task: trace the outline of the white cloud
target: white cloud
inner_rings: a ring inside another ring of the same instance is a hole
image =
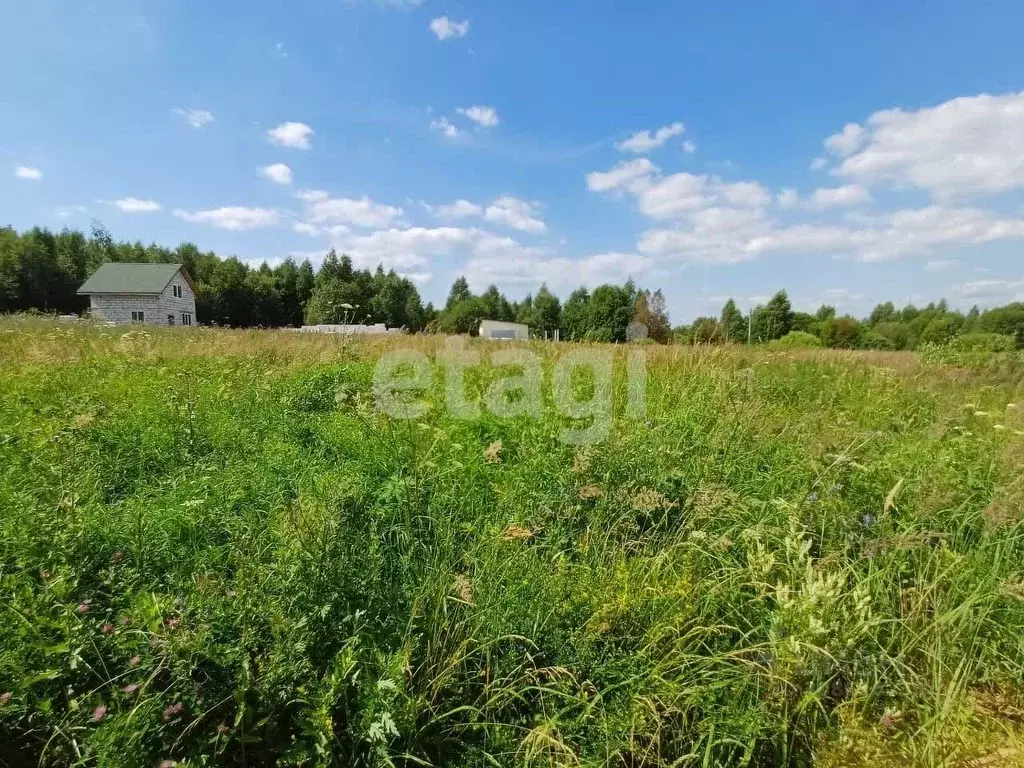
[[[1017,280],[995,279],[986,279],[965,283],[956,287],[956,291],[966,298],[987,300],[1002,303],[1024,301],[1024,279]]]
[[[326,191],[311,189],[304,189],[296,192],[294,196],[305,202],[314,202],[326,199],[330,196]]]
[[[174,108],[172,113],[184,119],[187,124],[195,129],[200,129],[215,119],[213,115],[210,111],[203,109],[190,109]]]
[[[952,259],[941,259],[937,260],[930,260],[925,265],[925,271],[932,272],[944,271],[951,268],[957,264],[957,261]]]
[[[277,184],[284,185],[288,185],[292,183],[292,171],[285,163],[276,163],[259,169],[261,175]]]
[[[699,210],[691,213],[675,229],[654,229],[642,234],[638,249],[642,254],[686,261],[714,263],[733,263],[751,260],[771,253],[817,253],[823,256],[845,255],[867,262],[887,261],[915,255],[926,255],[941,247],[974,246],[997,241],[1024,239],[1024,219],[1002,219],[980,209],[931,207],[898,210],[857,226],[808,223],[782,225],[770,218],[760,209]]]
[[[778,194],[776,201],[779,207],[784,210],[799,208],[820,211],[836,208],[853,207],[869,202],[871,198],[870,193],[864,188],[858,185],[844,185],[839,187],[827,188],[817,188],[807,199],[801,199],[797,191],[790,188],[784,189]]]
[[[682,122],[678,122],[658,129],[653,134],[648,130],[640,131],[615,146],[621,151],[642,154],[662,146],[671,138],[682,135],[686,129]]]
[[[808,203],[810,207],[817,209],[824,209],[840,207],[850,207],[863,204],[871,200],[871,196],[866,189],[858,185],[846,185],[833,188],[818,188],[812,194]]]
[[[426,204],[428,209],[444,220],[455,220],[474,217],[482,218],[489,222],[501,224],[527,233],[538,234],[545,232],[547,228],[545,222],[538,217],[536,204],[510,196],[502,196],[485,206],[463,199],[458,200],[451,204],[434,207]]]
[[[272,226],[278,222],[278,212],[270,209],[228,206],[210,210],[191,212],[180,209],[174,211],[175,216],[191,223],[209,224],[218,228],[234,231],[243,231]]]
[[[634,187],[632,191],[638,196],[638,204],[641,212],[655,219],[664,219],[678,217],[703,208],[724,205],[753,208],[763,207],[771,201],[771,194],[759,183],[750,181],[725,182],[714,176],[680,173],[652,180],[648,184]]]
[[[933,107],[914,110],[891,109],[877,112],[869,117],[866,129],[853,130],[848,125],[843,133],[831,138],[825,143],[845,158],[834,173],[868,184],[885,182],[924,189],[940,200],[964,195],[997,193],[1024,187],[1024,91],[996,96],[986,94],[956,98]]]
[[[43,174],[40,170],[36,168],[20,165],[15,167],[14,176],[17,178],[25,180],[39,180],[43,178]]]
[[[646,158],[642,158],[621,163],[609,171],[603,172],[593,172],[587,175],[586,180],[588,189],[597,192],[610,191],[625,188],[658,172],[658,168]]]
[[[692,154],[696,152],[697,148],[696,144],[691,140],[687,140],[683,142],[682,147],[683,151],[688,154]]]
[[[778,206],[783,209],[789,209],[797,207],[801,201],[798,193],[795,189],[789,188],[784,188],[777,196],[776,201]]]
[[[824,143],[827,150],[833,154],[844,157],[849,155],[856,151],[861,145],[865,139],[863,127],[855,123],[847,123],[841,132],[834,134],[826,139]]]
[[[299,122],[285,122],[268,131],[268,138],[271,143],[285,147],[306,150],[311,149],[310,138],[316,133],[309,125]]]
[[[435,209],[433,209],[438,216],[443,219],[458,219],[483,215],[483,207],[464,199],[460,199],[451,204],[439,206]]]
[[[454,21],[445,16],[433,19],[430,23],[429,28],[441,42],[453,38],[461,38],[467,36],[470,26],[470,22],[466,20],[459,22]]]
[[[431,122],[430,128],[442,134],[445,138],[452,139],[456,139],[461,135],[461,131],[446,118],[442,117]]]
[[[457,108],[457,112],[483,127],[495,127],[500,123],[497,111],[493,107],[487,106],[472,106],[465,108]]]
[[[630,278],[640,278],[653,268],[653,260],[648,257],[627,253],[603,253],[576,260],[559,257],[549,258],[538,256],[528,256],[517,259],[494,257],[482,257],[470,259],[463,270],[471,286],[480,289],[492,283],[534,288],[541,283],[545,283],[551,288],[564,290],[584,286],[593,287],[606,283],[621,283]]]
[[[537,217],[534,204],[513,197],[505,196],[497,199],[485,209],[484,216],[489,222],[500,223],[515,229],[533,234],[538,234],[546,231],[546,224]]]
[[[645,187],[634,190],[639,196],[639,207],[642,213],[653,218],[669,218],[710,205],[712,200],[709,194],[707,176],[684,173],[678,173],[648,183]]]
[[[429,280],[432,276],[430,260],[438,257],[464,255],[479,259],[493,259],[504,262],[515,262],[539,257],[543,252],[539,249],[524,246],[512,238],[499,236],[476,228],[444,227],[432,228],[413,227],[402,229],[394,228],[376,231],[367,235],[341,236],[334,241],[335,247],[352,256],[353,262],[357,267],[372,269],[381,264],[387,269],[394,269],[399,273],[421,282]]]
[[[78,204],[71,204],[73,205],[64,206],[56,210],[56,215],[61,218],[67,218],[84,213],[88,210],[85,206]]]
[[[812,160],[809,166],[810,170],[820,170],[824,168],[827,164],[827,159],[824,157],[817,157]]]
[[[368,228],[388,226],[402,215],[403,209],[383,204],[379,204],[364,196],[360,199],[319,197],[308,203],[305,219],[308,223],[317,226],[333,224],[342,224]]]
[[[760,183],[750,181],[730,182],[723,182],[712,176],[710,182],[712,191],[720,196],[731,205],[747,207],[759,207],[767,205],[771,200],[771,195]]]
[[[144,200],[131,197],[116,200],[113,204],[122,211],[128,213],[147,213],[160,211],[163,208],[161,204],[152,200]]]

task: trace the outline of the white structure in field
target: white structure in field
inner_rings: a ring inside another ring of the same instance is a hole
[[[138,323],[161,326],[190,326],[196,324],[195,286],[184,267],[179,264],[147,263],[120,263],[110,262],[102,265],[80,288],[77,294],[90,296],[89,314],[93,318],[115,323]]]
[[[529,325],[518,323],[487,320],[482,320],[480,326],[478,335],[482,338],[496,340],[527,340],[529,337]]]

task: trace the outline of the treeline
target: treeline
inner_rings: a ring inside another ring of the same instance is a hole
[[[481,295],[473,295],[465,278],[459,276],[453,284],[446,302],[437,319],[437,331],[444,333],[475,333],[481,320],[486,319],[525,323],[536,336],[552,338],[557,330],[563,340],[614,342],[650,338],[663,344],[671,340],[671,330],[662,292],[639,289],[631,280],[622,286],[608,284],[597,287],[592,293],[582,287],[573,292],[564,304],[542,284],[536,295],[528,294],[521,302],[509,301],[492,285]]]
[[[414,283],[392,271],[355,269],[350,257],[330,251],[317,271],[308,260],[286,259],[276,266],[251,267],[235,257],[221,258],[186,242],[173,249],[136,242],[115,242],[108,231],[96,224],[88,236],[79,231],[35,228],[20,234],[11,228],[0,228],[0,312],[38,311],[67,314],[85,312],[89,300],[77,295],[77,289],[104,261],[183,263],[197,285],[197,318],[200,323],[237,327],[273,327],[328,323],[381,323],[410,330],[475,334],[482,319],[527,323],[535,336],[580,341],[617,342],[644,340],[694,344],[763,343],[785,339],[838,348],[906,350],[925,344],[946,344],[957,338],[982,333],[1010,337],[1018,348],[1024,348],[1024,302],[964,313],[950,309],[944,300],[921,308],[911,305],[898,309],[890,302],[878,304],[866,319],[837,314],[835,307],[824,305],[813,314],[794,311],[785,290],[780,292],[745,316],[730,298],[717,317],[700,317],[690,324],[671,328],[662,292],[640,289],[632,282],[574,291],[563,304],[545,285],[520,301],[510,301],[493,285],[475,296],[464,277],[455,279],[443,309],[424,304]]]
[[[1019,302],[982,311],[976,306],[966,313],[950,309],[945,300],[919,308],[910,304],[898,310],[892,302],[879,303],[866,318],[859,319],[849,315],[838,315],[834,306],[823,305],[813,314],[794,311],[785,291],[780,291],[765,304],[744,315],[731,298],[725,303],[718,317],[699,317],[692,324],[676,328],[674,334],[676,342],[700,344],[733,343],[762,343],[788,338],[798,342],[802,337],[810,342],[833,348],[913,350],[924,344],[947,344],[958,338],[976,334],[995,334],[1012,338],[1017,348],[1024,348],[1024,303]]]
[[[184,243],[173,249],[151,244],[115,242],[107,230],[95,225],[89,236],[67,228],[58,233],[39,227],[20,234],[8,227],[0,229],[0,312],[39,311],[64,314],[83,313],[88,307],[88,298],[76,295],[80,285],[104,262],[154,262],[183,264],[197,285],[197,322],[236,327],[300,326],[304,323],[381,322],[420,331],[434,315],[432,307],[423,307],[414,284],[394,272],[354,270],[350,259],[330,252],[318,272],[308,260],[287,259],[273,268],[265,263],[255,269],[235,257],[221,258],[212,252],[201,252],[194,244]]]

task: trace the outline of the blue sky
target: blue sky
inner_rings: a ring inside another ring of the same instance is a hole
[[[332,243],[364,266],[386,265],[416,279],[427,299],[442,301],[455,275],[466,274],[477,291],[492,281],[516,299],[545,281],[563,297],[578,285],[626,279],[665,291],[674,321],[715,312],[730,294],[746,307],[784,286],[801,309],[827,302],[859,315],[879,300],[992,304],[1024,299],[1024,51],[1019,42],[1024,7],[1010,2],[712,4],[466,0],[356,0],[201,3],[181,0],[33,1],[0,10],[7,36],[0,50],[0,224],[86,227],[96,218],[118,237],[174,245],[183,240],[255,263],[297,255],[319,259]]]

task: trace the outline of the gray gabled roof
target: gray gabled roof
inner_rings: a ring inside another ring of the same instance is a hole
[[[109,262],[102,265],[78,290],[77,294],[161,294],[177,273],[181,270],[191,286],[191,281],[181,264],[149,263],[131,263]]]

